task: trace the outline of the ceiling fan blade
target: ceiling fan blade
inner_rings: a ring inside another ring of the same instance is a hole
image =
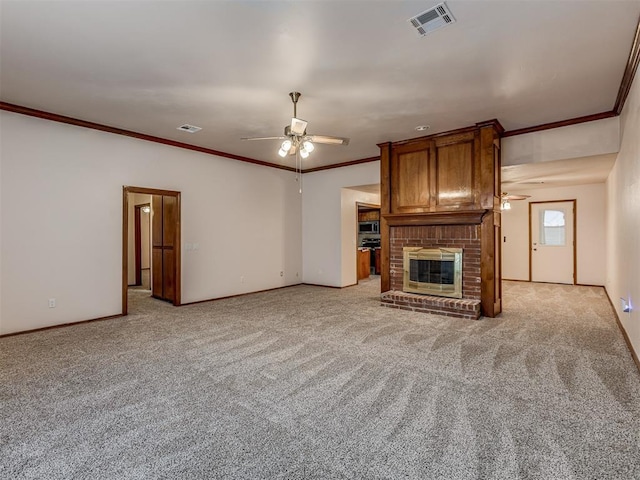
[[[503,193],[502,195],[502,199],[507,200],[522,200],[532,197],[529,195],[518,195]]]
[[[294,117],[292,117],[291,122],[290,130],[292,134],[297,135],[304,135],[305,132],[308,124],[308,122],[304,120]]]
[[[244,137],[240,139],[243,140],[247,140],[251,141],[256,140],[284,140],[288,138],[289,137],[283,136],[273,136],[271,137]]]
[[[330,136],[322,135],[307,135],[307,139],[314,143],[326,144],[335,145],[349,145],[349,138]]]

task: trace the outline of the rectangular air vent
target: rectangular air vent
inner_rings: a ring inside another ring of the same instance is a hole
[[[187,124],[185,124],[178,127],[177,128],[178,130],[185,131],[189,133],[195,133],[203,129],[200,127],[195,126]]]
[[[440,3],[431,9],[421,13],[413,17],[408,20],[415,29],[423,36],[439,28],[450,24],[456,21],[451,13],[445,3]]]

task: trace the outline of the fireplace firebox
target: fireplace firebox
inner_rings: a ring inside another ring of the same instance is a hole
[[[463,250],[459,248],[438,248],[404,247],[403,252],[404,256],[403,263],[403,292],[456,298],[462,298],[462,258]]]

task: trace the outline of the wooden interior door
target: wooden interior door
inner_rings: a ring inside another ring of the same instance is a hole
[[[176,251],[176,242],[178,206],[177,197],[166,195],[152,195],[152,202],[152,296],[156,298],[169,301],[175,304],[176,292]]]

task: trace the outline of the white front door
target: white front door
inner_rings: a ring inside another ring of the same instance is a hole
[[[531,243],[530,247],[531,269],[531,280],[535,282],[542,282],[574,284],[575,280],[574,250],[575,246],[574,221],[575,200],[556,202],[530,202],[530,221]]]

